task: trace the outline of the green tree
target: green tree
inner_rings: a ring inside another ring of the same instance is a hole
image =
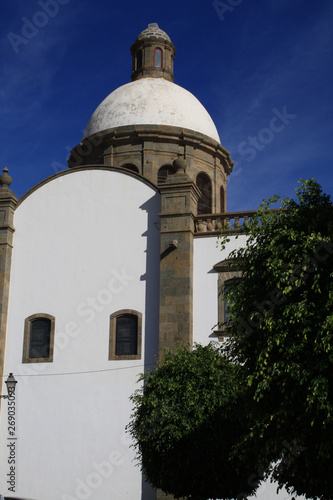
[[[272,466],[274,479],[294,493],[303,494],[308,498],[333,499],[333,263],[333,210],[329,196],[322,193],[321,187],[313,180],[306,180],[297,190],[297,200],[283,199],[281,209],[271,210],[272,204],[280,200],[277,196],[263,203],[246,231],[248,235],[246,246],[233,252],[230,256],[234,261],[242,264],[243,276],[228,294],[231,323],[226,326],[231,336],[224,353],[243,369],[252,399],[257,403],[250,416],[252,424],[247,435],[238,442],[237,452],[240,460],[247,464],[255,448],[260,466],[268,471],[270,462],[276,465]]]
[[[184,347],[179,347],[174,354],[167,352],[163,363],[155,370],[142,376],[143,387],[133,395],[134,409],[129,429],[136,442],[138,457],[148,480],[153,486],[173,495],[177,498],[189,498],[198,500],[244,498],[256,490],[260,477],[253,479],[255,456],[251,456],[249,464],[241,464],[232,451],[234,444],[248,429],[248,423],[244,412],[248,409],[244,395],[244,378],[240,367],[229,362],[213,344],[204,347],[197,345],[192,352]]]

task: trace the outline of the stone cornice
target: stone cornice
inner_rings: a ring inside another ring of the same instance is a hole
[[[139,49],[140,49],[144,46],[155,45],[157,41],[157,43],[162,46],[167,47],[171,49],[176,53],[176,51],[175,47],[173,43],[162,36],[157,36],[159,35],[154,36],[150,35],[149,38],[144,38],[138,39],[131,45],[130,50],[132,55]]]
[[[201,133],[189,129],[178,127],[162,125],[146,125],[132,125],[113,128],[92,135],[82,140],[71,152],[71,156],[68,162],[69,167],[81,166],[88,162],[91,151],[97,148],[105,149],[110,146],[124,145],[129,143],[134,144],[141,144],[146,141],[161,142],[170,142],[175,143],[181,146],[187,145],[204,151],[215,157],[219,158],[223,164],[227,174],[232,172],[234,162],[231,159],[230,152],[226,149],[217,141]]]

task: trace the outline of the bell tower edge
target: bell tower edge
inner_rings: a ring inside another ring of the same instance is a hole
[[[160,305],[159,358],[163,360],[164,348],[172,349],[176,343],[187,345],[193,343],[193,252],[194,216],[200,192],[196,185],[190,180],[186,173],[187,161],[181,158],[173,162],[176,172],[169,176],[165,184],[160,186],[161,198],[161,225],[160,238],[161,244],[160,267]]]

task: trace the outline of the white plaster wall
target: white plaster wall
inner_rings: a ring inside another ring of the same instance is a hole
[[[194,243],[194,280],[193,287],[194,291],[193,298],[193,334],[194,342],[206,344],[212,341],[217,341],[217,337],[213,334],[213,330],[217,329],[218,315],[218,275],[213,266],[218,263],[227,258],[231,251],[245,244],[245,236],[231,236],[230,241],[226,246],[225,250],[221,251],[221,242],[217,237],[195,238]]]
[[[41,186],[23,201],[16,211],[6,350],[5,373],[13,372],[17,380],[16,403],[17,442],[16,447],[16,495],[41,500],[72,500],[76,499],[109,500],[141,500],[142,482],[139,467],[135,467],[134,452],[129,446],[130,440],[124,431],[131,412],[129,397],[138,386],[136,377],[155,360],[158,344],[159,253],[159,233],[154,224],[159,221],[160,197],[149,185],[130,175],[98,168],[93,170],[71,172]],[[121,309],[135,309],[143,314],[143,351],[141,360],[127,361],[108,361],[110,314]],[[47,313],[55,316],[55,354],[53,363],[22,364],[24,319],[34,313]],[[0,493],[5,494],[8,469],[7,428],[7,401],[3,401],[0,435]],[[144,499],[155,498],[147,489]]]

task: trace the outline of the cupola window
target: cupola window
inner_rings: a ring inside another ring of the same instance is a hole
[[[201,195],[198,201],[198,206],[197,211],[198,215],[207,214],[212,213],[212,184],[210,179],[208,175],[204,173],[200,173],[197,177],[196,182],[197,187],[201,190]]]
[[[136,60],[137,64],[136,65],[136,69],[141,69],[142,67],[142,63],[143,59],[142,50],[139,50],[137,53]]]
[[[161,68],[162,68],[163,60],[163,56],[162,51],[160,48],[156,48],[154,51],[154,67]]]

